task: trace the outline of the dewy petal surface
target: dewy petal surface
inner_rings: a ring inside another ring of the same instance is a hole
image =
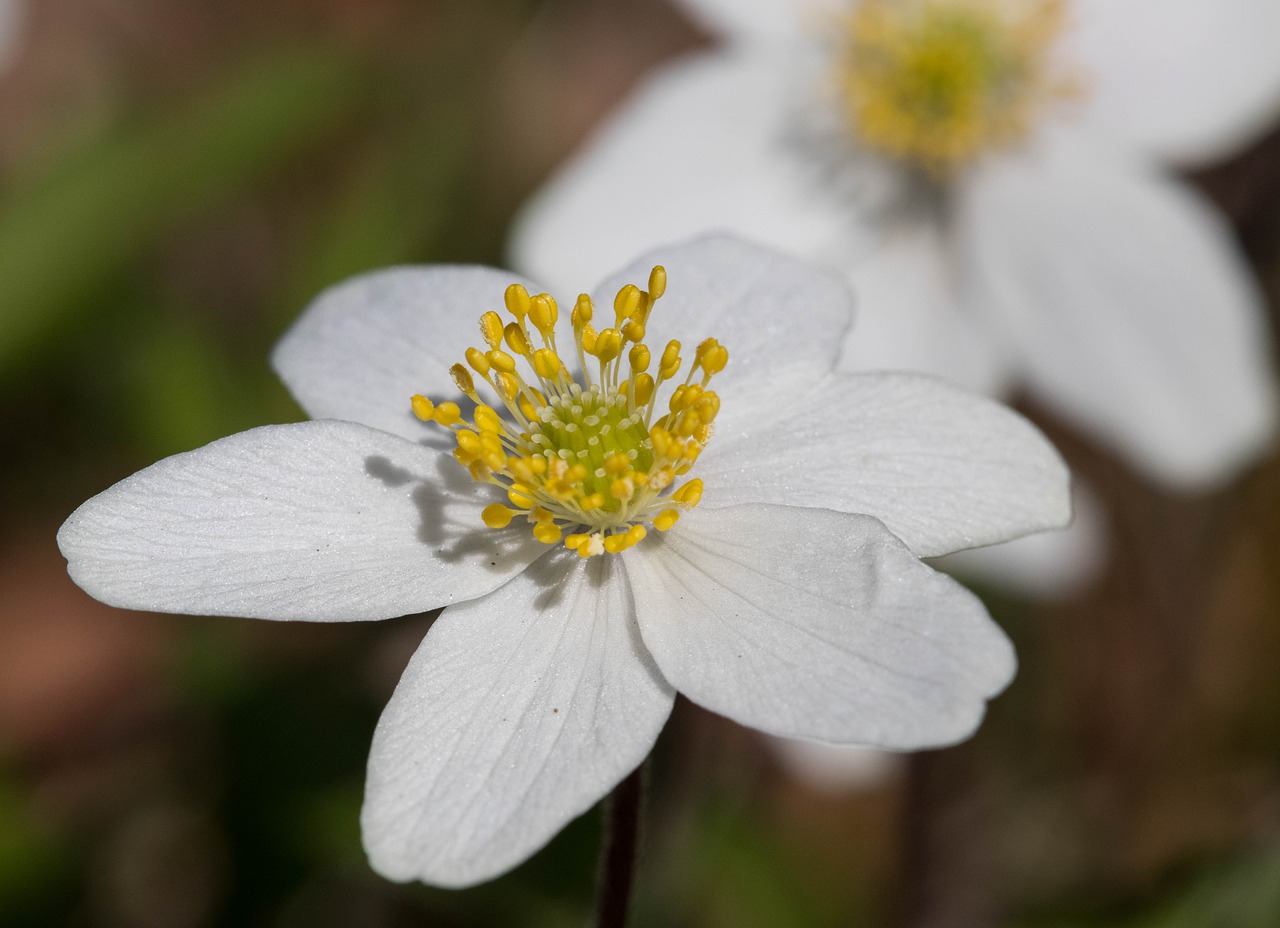
[[[581,288],[645,250],[708,231],[723,230],[802,256],[814,256],[852,222],[848,207],[825,185],[821,166],[805,161],[803,144],[796,136],[796,104],[808,105],[813,91],[803,76],[790,74],[791,58],[757,50],[755,55],[731,51],[695,55],[660,70],[616,112],[602,130],[532,199],[515,221],[511,250],[512,265],[555,287]]]
[[[183,613],[326,621],[381,619],[430,609],[489,593],[526,565],[543,550],[522,530],[495,532],[484,527],[479,512],[486,500],[451,458],[389,434],[348,422],[318,421],[256,428],[163,460],[135,474],[81,505],[62,527],[57,538],[74,581],[94,597],[117,607]]]
[[[448,369],[463,358],[466,348],[481,342],[476,322],[484,311],[502,307],[504,290],[511,283],[522,282],[534,293],[540,288],[510,272],[477,266],[398,267],[364,274],[330,288],[316,298],[279,341],[272,354],[272,365],[309,417],[352,420],[418,441],[428,434],[411,411],[411,397],[418,392],[439,399],[458,395]]]
[[[466,886],[493,877],[530,856],[571,819],[586,810],[645,759],[669,713],[674,695],[641,642],[628,588],[616,558],[580,559],[562,552],[549,554],[493,595],[443,612],[411,661],[379,723],[373,740],[362,823],[365,844],[375,870],[394,880],[420,879],[435,885]]]
[[[1261,296],[1219,217],[1194,192],[1140,160],[1105,147],[1077,133],[1047,133],[1024,154],[991,160],[960,189],[957,238],[968,250],[972,305],[993,314],[993,329],[1007,337],[1009,354],[1025,366],[1021,376],[1044,403],[1113,444],[1138,467],[1171,484],[1188,485],[1224,479],[1271,440],[1275,422],[1274,381]]]
[[[804,372],[778,370],[765,381],[746,385],[735,394],[725,392],[717,432],[699,461],[696,473],[706,484],[701,506],[720,507],[753,502],[824,508],[876,516],[920,557],[942,554],[1067,524],[1069,513],[1068,472],[1056,450],[1029,422],[1000,404],[924,375],[901,373],[834,374],[815,382]]]
[[[667,290],[649,318],[646,341],[660,347],[669,337],[681,340],[685,358],[692,358],[696,344],[712,336],[729,350],[729,364],[715,377],[714,386],[728,408],[745,384],[767,385],[778,369],[792,366],[816,380],[833,367],[853,317],[853,297],[844,278],[734,237],[714,235],[651,251],[602,284],[593,295],[600,307],[611,307],[613,296],[624,283],[646,279],[651,266],[662,263],[667,273]]]
[[[1280,115],[1280,4],[1272,0],[1074,0],[1069,14],[1072,27],[1064,37],[1063,59],[1082,71],[1087,88],[1085,117],[1091,122],[1154,153],[1186,165],[1206,163],[1224,157],[1269,129]]]
[[[986,700],[1007,686],[1016,666],[1011,645],[975,597],[956,582],[922,564],[874,518],[827,511],[771,506],[743,506],[720,510],[696,510],[653,543],[627,551],[626,564],[642,634],[663,675],[692,700],[738,722],[777,735],[911,750],[955,742],[972,733],[983,713]]]

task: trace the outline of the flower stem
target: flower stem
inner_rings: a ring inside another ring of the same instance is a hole
[[[978,760],[969,746],[913,753],[908,760],[903,859],[903,894],[897,923],[904,928],[986,928],[999,923],[994,886],[995,865],[990,844],[991,817]]]
[[[605,805],[605,829],[602,841],[600,887],[597,902],[595,928],[626,928],[638,850],[640,827],[640,813],[648,764],[647,759],[622,781],[608,798]]]

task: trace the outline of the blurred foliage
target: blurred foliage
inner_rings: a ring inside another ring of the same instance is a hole
[[[184,101],[168,112],[139,120],[140,124],[122,126],[67,156],[62,164],[12,182],[0,206],[0,290],[6,294],[0,318],[0,372],[12,377],[57,340],[68,338],[95,304],[94,293],[179,224],[238,196],[327,133],[331,133],[359,102],[360,74],[351,63],[324,51],[273,53],[267,60],[238,68],[194,100]]]

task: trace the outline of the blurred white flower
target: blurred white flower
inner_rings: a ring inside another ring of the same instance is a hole
[[[388,878],[462,887],[493,877],[525,859],[634,769],[650,751],[678,690],[707,708],[771,734],[908,749],[964,739],[1014,672],[1013,649],[974,596],[917,559],[1061,524],[1067,519],[1067,474],[1055,451],[1029,423],[994,403],[921,375],[831,371],[851,314],[844,281],[732,239],[713,238],[655,253],[573,306],[573,350],[556,348],[557,306],[499,271],[475,267],[402,268],[365,275],[322,294],[276,347],[274,366],[314,421],[258,428],[156,463],[82,505],[58,537],[75,581],[97,598],[125,608],[327,621],[380,619],[446,606],[404,674],[374,734],[362,824],[372,865]],[[639,340],[675,328],[702,337],[689,373],[657,408],[680,364],[678,343],[652,357]],[[447,394],[478,395],[483,380],[506,412],[478,403],[469,422]],[[473,319],[505,298],[512,321],[485,312],[478,349]]]
[[[1280,112],[1280,3],[1262,0],[868,0],[683,0],[689,9],[732,40],[724,49],[689,57],[657,73],[578,156],[529,204],[518,221],[511,251],[516,266],[554,284],[653,244],[657,236],[724,228],[846,272],[855,284],[861,316],[840,363],[847,369],[921,369],[992,394],[1021,390],[1106,443],[1147,474],[1178,488],[1225,480],[1272,440],[1275,419],[1274,386],[1260,295],[1220,219],[1195,192],[1158,168],[1154,155],[1189,163],[1220,155],[1253,137]]]

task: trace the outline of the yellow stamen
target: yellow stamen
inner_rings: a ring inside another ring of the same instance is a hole
[[[416,417],[423,421],[429,421],[432,419],[435,407],[431,400],[421,395],[414,395],[411,399],[411,403],[412,409]]]
[[[1064,0],[1027,0],[1019,5],[993,0],[866,0],[840,22],[844,35],[835,78],[854,134],[859,144],[920,167],[934,177],[944,177],[981,152],[1009,145],[1025,136],[1035,113],[1047,103],[1071,94],[1075,87],[1055,71],[1049,52],[1064,23]]]
[[[649,276],[647,292],[629,284],[614,299],[615,325],[597,332],[590,324],[595,310],[588,295],[579,296],[570,315],[582,381],[573,380],[555,342],[557,303],[547,294],[531,295],[518,283],[506,288],[504,302],[514,321],[504,323],[496,312],[483,314],[479,326],[486,348],[468,348],[465,362],[449,369],[457,387],[477,404],[468,423],[456,404],[414,395],[411,406],[418,418],[451,428],[457,443],[454,455],[476,481],[494,485],[506,492],[506,503],[492,503],[480,515],[489,528],[505,528],[519,515],[526,520],[535,539],[546,544],[561,543],[583,558],[624,551],[643,541],[649,530],[669,531],[683,511],[698,504],[703,484],[693,479],[668,494],[675,477],[689,472],[709,438],[721,401],[706,385],[728,362],[728,352],[713,338],[700,342],[687,378],[675,387],[659,416],[658,388],[681,368],[680,342],[670,341],[659,358],[657,379],[647,372],[655,359],[643,341],[648,317],[667,286],[665,269],[656,266]],[[469,367],[494,389],[506,412],[480,402]],[[526,323],[540,334],[544,347],[533,348]],[[588,355],[598,362],[587,368]]]

